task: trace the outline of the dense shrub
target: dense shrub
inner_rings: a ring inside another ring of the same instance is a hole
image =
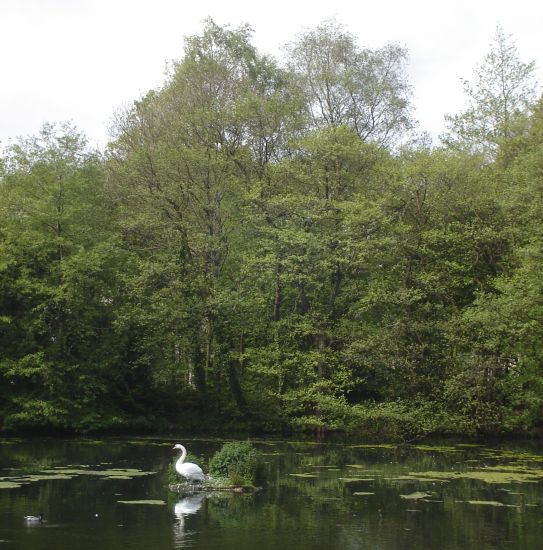
[[[231,442],[224,444],[222,448],[211,459],[209,463],[209,471],[211,476],[225,478],[229,478],[233,484],[253,484],[261,482],[264,476],[264,465],[262,455],[250,442]]]

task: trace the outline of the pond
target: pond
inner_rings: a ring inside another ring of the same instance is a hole
[[[534,444],[431,444],[403,446],[272,441],[255,441],[255,445],[264,453],[270,482],[260,492],[252,494],[176,494],[168,491],[168,473],[174,462],[173,441],[153,438],[130,439],[11,439],[0,440],[0,548],[72,550],[99,549],[254,549],[479,549],[495,548],[530,549],[540,548],[543,525],[543,448]],[[181,442],[194,454],[209,459],[224,441],[184,438]],[[25,514],[44,514],[44,522],[25,522]]]

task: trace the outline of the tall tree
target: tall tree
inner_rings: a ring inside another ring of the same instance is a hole
[[[123,399],[116,403],[111,399],[125,382],[123,369],[119,367],[123,338],[112,328],[121,291],[117,276],[122,270],[123,259],[116,248],[112,228],[113,211],[104,194],[104,176],[99,156],[87,147],[85,138],[69,125],[45,125],[38,136],[19,141],[6,151],[6,170],[0,183],[1,201],[0,244],[3,260],[0,269],[1,317],[8,321],[0,336],[0,378],[10,391],[2,392],[6,402],[3,408],[5,427],[43,426],[82,429],[109,425],[120,419]]]
[[[521,60],[515,43],[511,35],[507,35],[499,25],[489,51],[482,62],[475,68],[473,82],[463,79],[462,81],[468,104],[466,110],[456,115],[446,115],[448,131],[442,138],[445,144],[464,148],[472,152],[482,153],[489,159],[494,158],[501,143],[523,129],[523,116],[535,99],[537,87],[535,79],[535,61],[526,63]]]
[[[403,133],[413,126],[410,101],[411,91],[405,72],[408,51],[394,43],[375,50],[360,47],[355,38],[336,22],[328,21],[298,36],[297,40],[288,46],[288,66],[294,74],[296,83],[304,92],[311,121],[313,127],[347,125],[357,133],[360,139],[386,145],[393,143]]]
[[[110,165],[128,210],[138,215],[131,221],[143,230],[135,234],[127,225],[127,238],[144,239],[156,246],[169,259],[161,265],[173,267],[177,261],[177,274],[171,269],[160,285],[182,289],[175,302],[178,314],[168,316],[177,327],[177,368],[186,372],[202,396],[212,391],[215,397],[208,396],[219,412],[224,386],[229,387],[239,406],[244,406],[234,367],[226,362],[239,349],[243,331],[238,325],[235,337],[228,317],[233,311],[239,285],[240,253],[245,248],[232,246],[243,242],[242,204],[246,195],[252,193],[254,182],[265,181],[266,166],[286,153],[286,129],[294,118],[290,114],[298,102],[286,91],[283,74],[271,59],[259,55],[250,42],[251,32],[247,26],[234,30],[219,26],[209,19],[202,33],[188,38],[183,59],[178,62],[163,89],[149,94],[118,120],[117,138],[110,148]]]

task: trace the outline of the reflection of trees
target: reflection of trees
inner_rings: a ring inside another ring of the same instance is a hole
[[[261,511],[258,500],[258,494],[241,494],[219,493],[212,493],[207,502],[208,506],[207,509],[209,516],[210,522],[216,522],[223,527],[236,528],[242,526],[245,528],[253,522],[257,522]]]
[[[0,491],[0,510],[9,510],[1,538],[16,539],[24,514],[44,512],[49,526],[53,523],[77,524],[89,532],[100,526],[99,540],[120,543],[129,531],[135,537],[158,537],[161,548],[195,546],[203,549],[209,541],[228,533],[229,541],[224,547],[270,548],[283,546],[302,550],[370,548],[379,546],[382,550],[421,548],[497,548],[499,544],[484,544],[482,533],[491,533],[492,540],[513,541],[510,545],[521,548],[538,548],[535,538],[541,511],[541,483],[487,484],[477,480],[464,478],[441,482],[405,478],[406,473],[431,471],[452,472],[496,464],[537,465],[534,458],[504,452],[482,453],[480,448],[467,448],[450,452],[424,451],[408,446],[393,448],[361,448],[338,445],[278,444],[266,447],[270,481],[260,493],[245,495],[223,493],[179,495],[166,491],[167,471],[171,456],[169,448],[107,441],[95,444],[74,441],[28,440],[0,446],[0,463],[4,468],[17,467],[36,472],[44,465],[48,468],[58,465],[111,462],[108,467],[138,467],[159,472],[159,475],[129,480],[101,479],[94,476],[79,476],[70,480],[38,481],[14,490]],[[116,499],[140,499],[150,495],[169,499],[169,508],[116,505]],[[399,497],[419,491],[430,492],[434,501],[404,500]],[[467,500],[486,500],[521,506],[516,508],[471,505]],[[370,481],[344,482],[341,477],[362,477]],[[315,478],[297,478],[289,473],[313,473]],[[208,457],[215,445],[201,446]],[[354,492],[374,492],[368,496],[356,496]],[[349,470],[349,463],[361,466]]]
[[[410,446],[390,448],[362,448],[339,446],[322,447],[288,452],[280,459],[283,472],[273,490],[274,498],[270,514],[271,524],[287,530],[306,529],[329,533],[329,548],[352,548],[379,543],[379,547],[385,549],[408,548],[470,548],[480,547],[482,527],[496,533],[496,540],[528,541],[531,531],[525,529],[526,514],[535,514],[536,508],[522,507],[524,502],[539,502],[539,484],[514,484],[503,487],[470,479],[458,479],[443,482],[401,478],[410,472],[467,470],[479,457],[480,449],[468,448],[452,452],[422,451]],[[521,509],[470,505],[467,500],[499,501],[505,504],[521,505]],[[431,493],[433,502],[400,499],[400,496],[416,492],[425,491]],[[360,477],[372,480],[346,483],[338,477]],[[316,474],[316,478],[293,477],[288,474],[294,472]],[[354,492],[374,492],[369,497],[355,496]],[[347,464],[357,464],[360,468],[348,470]],[[325,547],[324,540],[314,547]],[[340,472],[327,469],[335,467],[341,468]]]

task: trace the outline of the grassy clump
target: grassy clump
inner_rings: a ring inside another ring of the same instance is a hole
[[[262,454],[248,442],[232,442],[224,444],[222,448],[213,456],[209,463],[209,471],[211,476],[226,479],[233,485],[254,485],[263,481],[264,475],[264,464]]]

